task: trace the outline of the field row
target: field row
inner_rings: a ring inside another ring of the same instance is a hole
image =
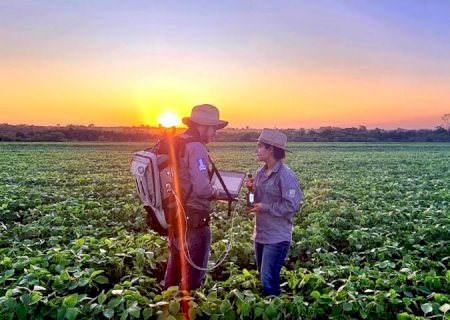
[[[215,262],[231,240],[231,250],[224,264],[209,273],[202,288],[192,292],[188,301],[191,318],[242,319],[250,318],[355,319],[412,319],[427,318],[450,319],[450,144],[399,144],[305,143],[291,145],[292,153],[288,154],[287,163],[297,174],[305,195],[305,203],[296,216],[292,247],[282,272],[283,294],[278,297],[263,298],[254,262],[251,238],[253,220],[241,201],[235,205],[235,218],[228,218],[224,204],[213,203],[213,242],[210,262]],[[146,228],[144,212],[136,196],[129,168],[132,152],[144,148],[142,144],[1,143],[0,148],[0,319],[83,319],[180,318],[182,299],[177,287],[162,291],[162,283],[167,256],[166,241]],[[253,172],[260,166],[255,160],[254,145],[246,143],[215,143],[208,148],[219,169]]]

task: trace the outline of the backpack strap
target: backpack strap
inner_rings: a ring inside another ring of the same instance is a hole
[[[199,142],[199,140],[195,138],[183,138],[182,136],[178,136],[178,139],[184,142],[180,143],[179,148],[178,161],[183,157],[184,157],[186,149],[186,145],[191,142]],[[183,195],[183,203],[187,202],[186,201],[191,195],[193,191],[193,185],[191,182],[189,189],[189,190],[186,195]]]
[[[184,137],[181,135],[169,135],[157,141],[153,147],[148,149],[152,150],[156,154],[163,154],[168,155],[168,160],[171,166],[179,168],[180,159],[184,156],[186,148],[186,143],[200,141],[194,137]],[[187,198],[191,195],[193,187],[191,183],[188,193],[185,196],[182,192],[181,197],[182,203],[184,204]],[[170,158],[172,146],[175,151],[175,159]]]

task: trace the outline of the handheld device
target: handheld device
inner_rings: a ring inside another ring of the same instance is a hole
[[[255,199],[254,194],[253,187],[251,186],[248,187],[247,200],[247,207],[253,207]],[[252,178],[252,174],[248,174],[247,176],[250,180]]]

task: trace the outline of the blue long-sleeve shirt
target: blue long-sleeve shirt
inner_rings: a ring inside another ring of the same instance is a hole
[[[253,240],[258,243],[269,244],[292,240],[292,219],[295,214],[299,210],[303,195],[299,185],[297,177],[291,169],[281,161],[278,161],[272,169],[271,175],[267,176],[264,174],[267,169],[266,165],[257,170],[255,182],[256,183],[255,200],[256,203],[262,203],[262,210],[255,214],[256,218],[253,235]]]

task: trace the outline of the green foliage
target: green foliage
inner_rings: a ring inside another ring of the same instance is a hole
[[[450,314],[450,213],[450,170],[450,146],[442,144],[293,144],[286,163],[298,174],[305,196],[305,203],[294,221],[293,245],[281,274],[283,294],[278,297],[263,297],[254,261],[251,237],[254,220],[242,203],[236,205],[237,218],[230,220],[222,203],[213,204],[212,224],[213,240],[210,260],[215,263],[230,241],[232,245],[225,263],[208,274],[203,287],[187,295],[176,287],[163,290],[162,283],[167,253],[165,240],[146,228],[144,212],[135,194],[129,168],[130,154],[144,146],[137,144],[33,144],[1,143],[0,151],[0,319],[182,319],[185,312],[192,319],[280,319],[291,318],[314,319],[393,319],[448,318]],[[254,160],[254,144],[216,143],[211,146],[211,154],[220,168],[254,172],[259,165]]]

